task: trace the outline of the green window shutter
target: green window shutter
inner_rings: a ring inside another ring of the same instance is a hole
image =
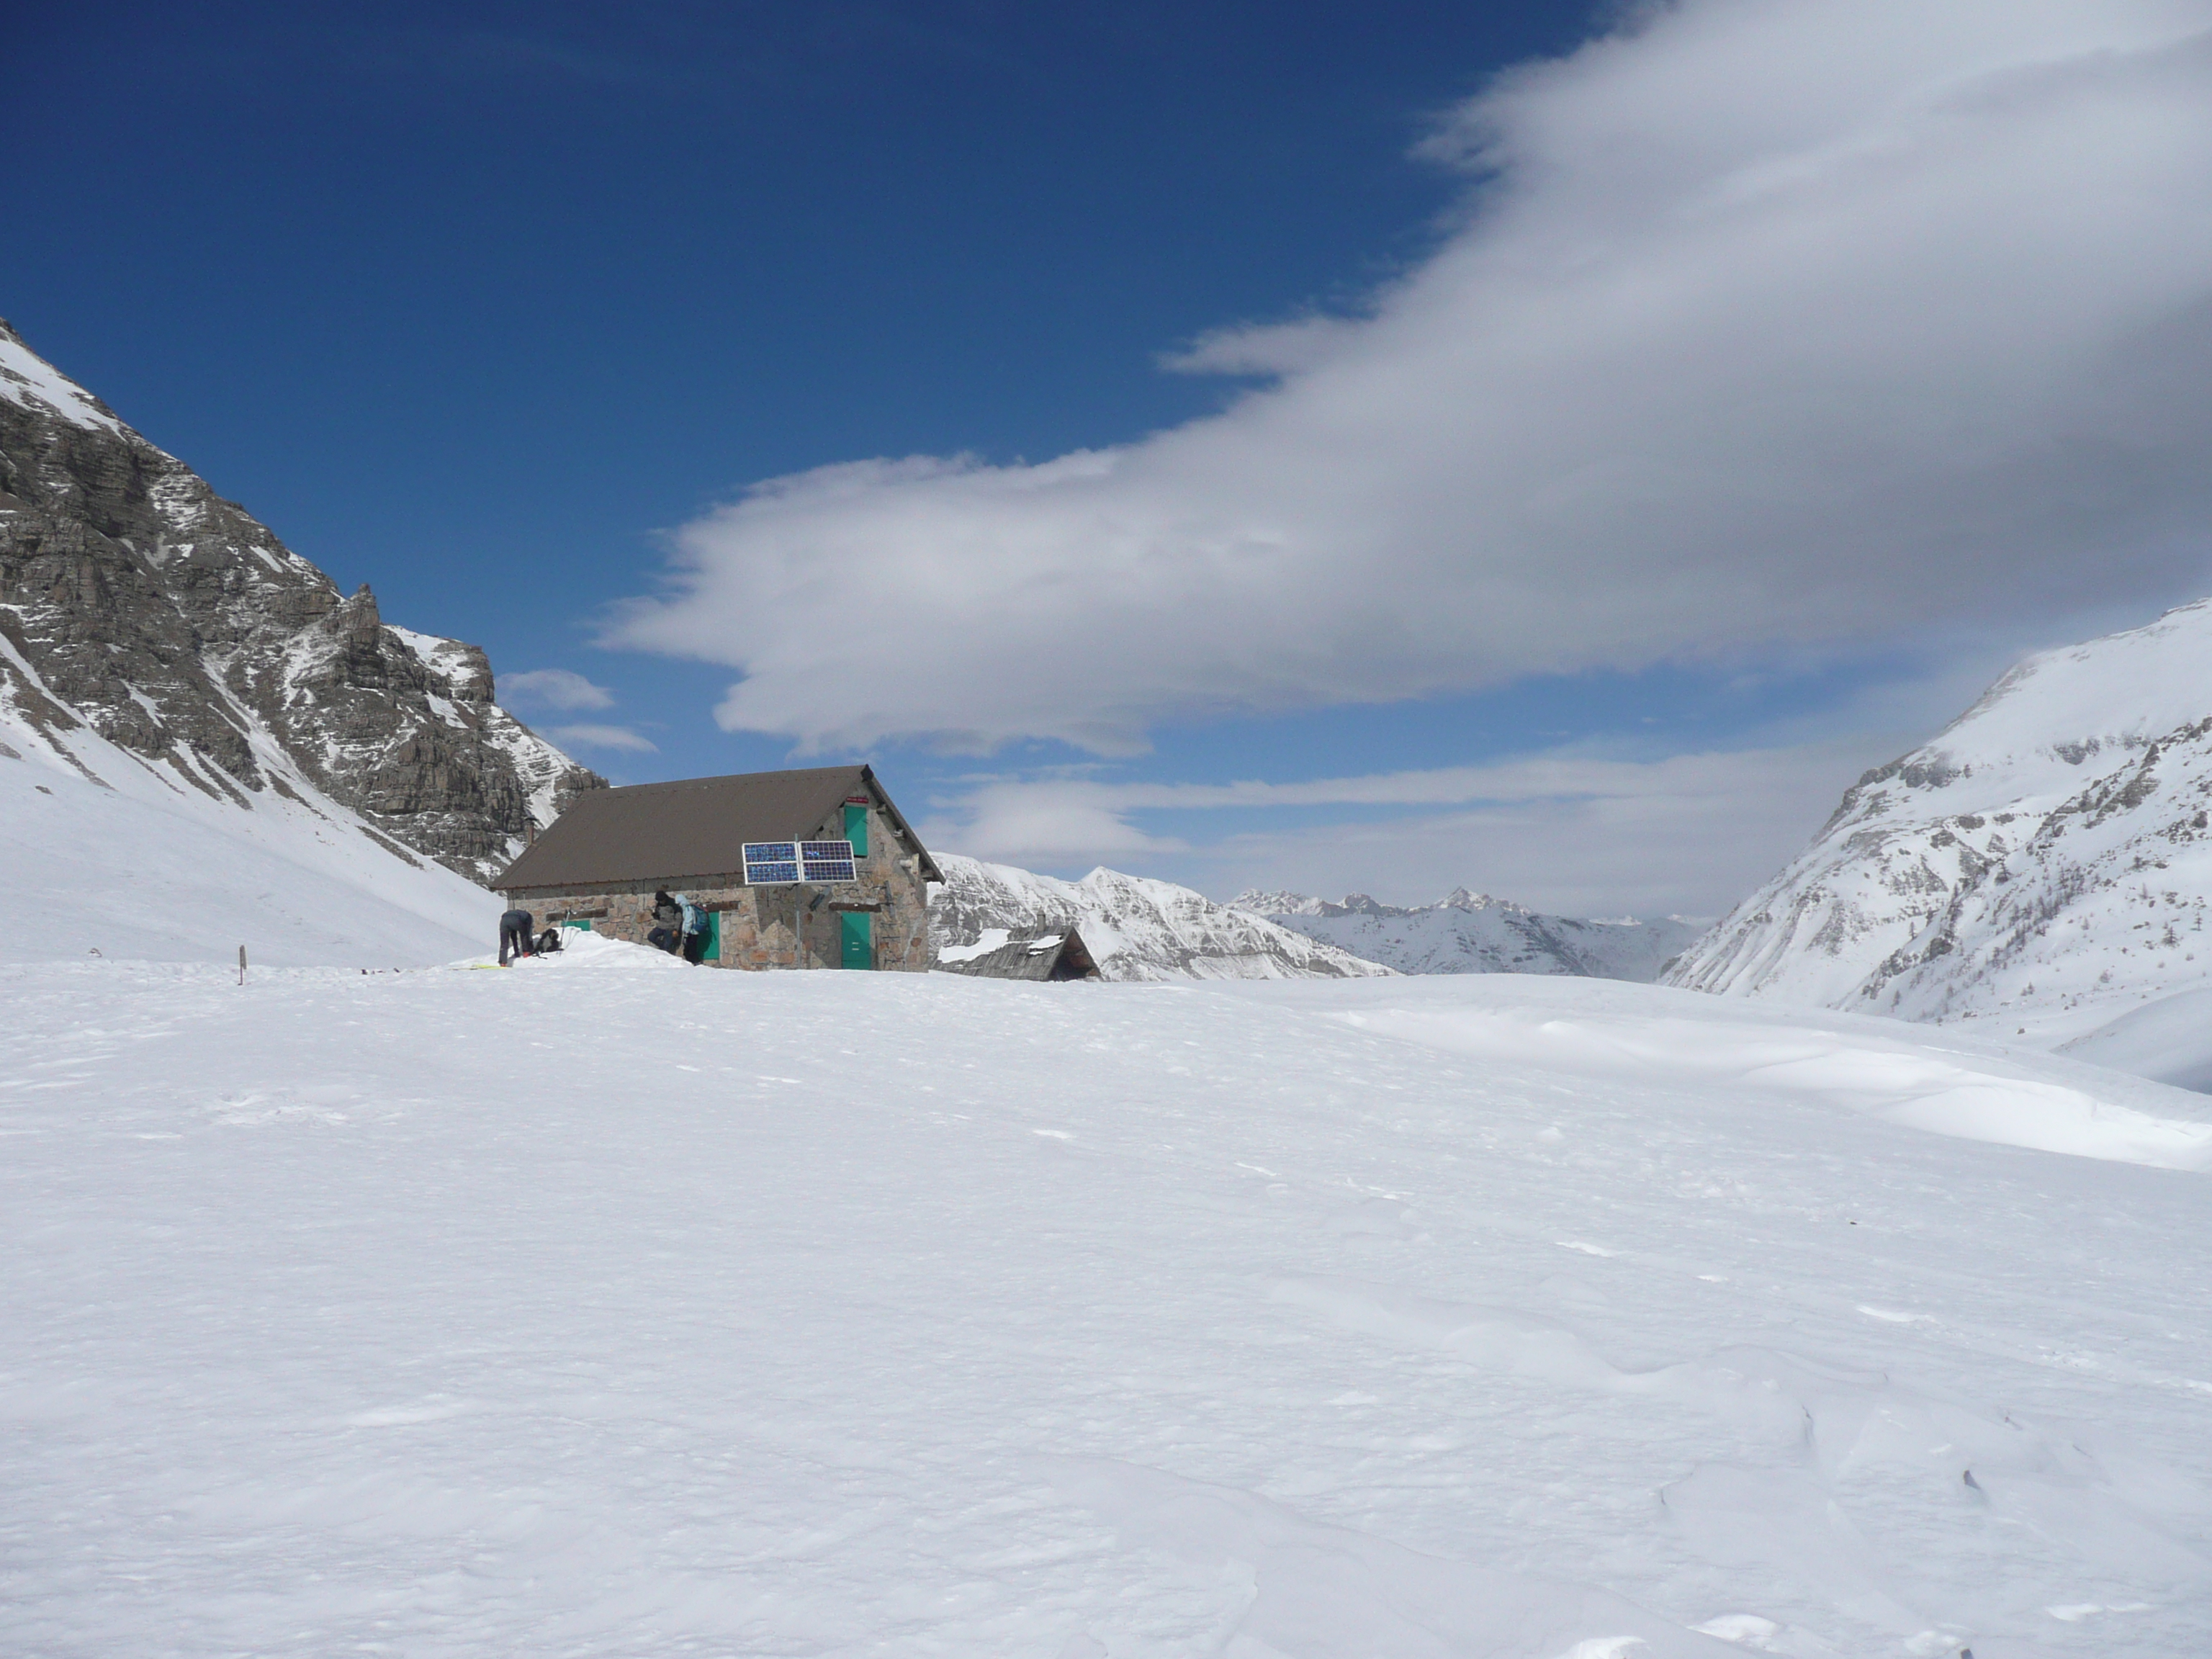
[[[872,969],[874,966],[872,946],[872,916],[868,912],[841,912],[841,966],[845,969]]]
[[[864,859],[869,854],[867,808],[847,804],[843,810],[845,838],[852,843],[856,857]]]

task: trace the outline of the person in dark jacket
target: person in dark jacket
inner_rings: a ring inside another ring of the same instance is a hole
[[[656,925],[647,936],[647,944],[672,954],[680,954],[683,943],[683,907],[665,890],[656,890],[653,919]]]
[[[519,908],[509,908],[501,918],[499,961],[501,967],[509,965],[510,955],[518,958],[533,954],[532,939],[533,921],[531,913]]]

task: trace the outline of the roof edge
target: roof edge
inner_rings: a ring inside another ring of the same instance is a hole
[[[927,880],[945,884],[945,877],[924,844],[895,804],[870,764],[863,763],[860,769],[863,777],[881,803],[895,830],[915,848],[919,861],[919,873]]]

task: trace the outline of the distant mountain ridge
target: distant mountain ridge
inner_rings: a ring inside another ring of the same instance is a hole
[[[947,880],[931,897],[931,926],[934,951],[975,945],[988,931],[1001,930],[1016,939],[1074,927],[1109,981],[1384,976],[1392,970],[1243,911],[1216,903],[1188,888],[1101,868],[1079,881],[1066,881],[1012,867],[941,853],[936,856]]]
[[[1293,892],[1249,890],[1228,902],[1232,907],[1263,916],[1285,927],[1407,974],[1515,973],[1591,977],[1649,982],[1702,932],[1702,923],[1672,917],[1653,921],[1587,920],[1554,916],[1461,887],[1435,904],[1414,907],[1388,906],[1363,893],[1348,894],[1340,903]]]
[[[1765,997],[1931,1020],[1996,1018],[2023,1036],[2065,1042],[2154,1001],[2212,988],[2212,939],[2203,920],[2212,899],[2212,599],[2176,608],[2148,625],[2027,659],[1927,744],[1862,776],[1808,848],[1682,957],[1667,982],[1723,994]]]
[[[605,785],[496,705],[490,665],[478,647],[386,625],[367,586],[350,596],[186,466],[125,426],[104,403],[36,356],[11,327],[0,321],[0,712],[87,770],[75,733],[94,734],[147,766],[165,781],[246,811],[268,796],[334,801],[391,847],[482,880],[502,866],[579,791]]]

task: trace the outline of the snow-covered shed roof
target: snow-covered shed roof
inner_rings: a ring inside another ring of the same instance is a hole
[[[1083,980],[1102,977],[1097,963],[1075,929],[1071,928],[1013,939],[1006,929],[986,929],[973,945],[943,946],[934,966],[940,970],[978,976],[1035,981]]]
[[[491,884],[499,890],[585,888],[632,881],[672,882],[741,872],[743,843],[806,837],[823,828],[843,803],[865,795],[919,861],[923,878],[942,882],[943,875],[867,766],[859,765],[692,779],[592,791],[577,796],[557,820]]]

